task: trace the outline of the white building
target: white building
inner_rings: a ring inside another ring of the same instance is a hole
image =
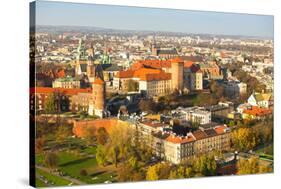
[[[180,120],[178,121],[188,121],[201,124],[206,124],[211,123],[211,112],[206,110],[204,109],[206,108],[201,107],[193,106],[195,107],[184,108],[180,107],[175,110],[172,111],[172,114]]]
[[[264,108],[269,108],[273,106],[273,97],[272,93],[256,93],[254,92],[248,99],[248,103],[253,106],[258,106]]]
[[[64,78],[55,79],[57,80],[53,81],[52,86],[54,88],[80,88],[80,81],[76,79],[69,76],[68,76]]]

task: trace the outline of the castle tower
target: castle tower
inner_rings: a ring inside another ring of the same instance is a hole
[[[182,92],[183,88],[183,83],[184,77],[183,79],[184,73],[184,64],[183,60],[178,57],[179,58],[171,59],[171,67],[172,83],[172,90],[179,90],[177,91]]]
[[[87,74],[88,78],[93,77],[94,73],[95,73],[93,61],[93,57],[91,56],[89,56],[87,62]]]
[[[151,47],[151,52],[153,56],[157,56],[157,51],[158,49],[155,42],[154,42]]]
[[[89,114],[92,115],[96,115],[100,117],[104,117],[105,113],[105,82],[101,79],[97,77],[93,83],[92,84],[92,101],[90,105],[89,106]]]
[[[79,44],[77,48],[76,64],[75,67],[75,75],[78,76],[82,74],[81,66],[81,62],[79,61],[87,60],[85,54],[86,56],[85,51],[86,53],[85,49],[85,45],[83,40],[81,38],[79,41]]]

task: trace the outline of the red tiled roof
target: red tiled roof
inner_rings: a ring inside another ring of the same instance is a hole
[[[62,70],[57,71],[56,76],[58,78],[64,78],[65,77],[65,73],[64,69],[60,69]]]
[[[181,57],[177,57],[169,60],[173,63],[185,62],[182,60],[184,59],[179,58]]]
[[[162,70],[158,69],[146,68],[141,68],[136,70],[132,70],[120,71],[118,72],[116,77],[123,78],[138,78],[141,80],[145,81],[160,80],[169,80],[171,79],[171,75],[170,73],[166,73]]]
[[[191,136],[182,137],[178,136],[168,135],[170,136],[166,138],[166,140],[173,143],[177,143],[181,144],[191,142],[196,140]]]
[[[225,132],[226,126],[222,125],[220,126],[215,127],[214,131],[215,129],[215,131],[218,135],[226,133]]]
[[[185,61],[184,64],[185,69],[186,68],[191,68],[189,67],[193,66],[194,63],[191,61]]]
[[[146,66],[148,67],[161,69],[162,68],[167,68],[171,67],[171,63],[170,60],[160,60],[156,59],[158,60],[142,60],[135,63],[130,67],[133,69],[138,69],[143,67]]]
[[[171,66],[171,62],[184,62],[184,67],[190,67],[193,63],[192,61],[186,60],[188,61],[184,61],[180,58],[178,57],[174,59],[162,60],[157,59],[155,60],[142,60],[138,61],[133,64],[132,64],[131,68],[132,70],[136,70],[142,68],[146,66],[147,67],[159,69],[166,68],[170,68]]]
[[[30,93],[44,94],[48,94],[52,93],[57,92],[67,95],[75,95],[79,93],[90,93],[93,91],[89,88],[85,89],[76,89],[78,88],[73,89],[59,88],[43,87],[32,87],[34,88],[30,88]]]
[[[149,121],[145,121],[140,123],[142,123],[142,124],[152,127],[161,127],[164,125],[162,123],[158,122]]]
[[[251,109],[247,109],[243,111],[243,113],[256,116],[265,116],[271,114],[272,114],[272,110],[267,108],[261,108],[256,106],[252,106],[252,108]]]
[[[99,78],[96,78],[93,83],[94,84],[103,85],[104,83],[104,81]]]
[[[203,139],[207,137],[206,133],[200,130],[196,130],[198,131],[193,132],[193,135],[196,139],[197,140]]]

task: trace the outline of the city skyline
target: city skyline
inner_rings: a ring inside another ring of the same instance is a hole
[[[110,29],[123,30],[157,31],[162,32],[175,32],[199,34],[228,35],[250,36],[255,37],[261,37],[273,39],[274,20],[273,16],[265,15],[259,15],[231,13],[226,13],[203,11],[196,11],[172,9],[146,8],[140,7],[119,6],[111,5],[88,4],[78,3],[50,2],[44,1],[36,1],[37,4],[36,9],[36,25],[42,25],[65,26],[79,26],[98,27]],[[116,22],[116,20],[120,20],[122,22]]]

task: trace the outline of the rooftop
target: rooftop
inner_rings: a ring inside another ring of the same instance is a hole
[[[69,95],[77,95],[79,93],[90,93],[93,91],[89,88],[85,89],[73,88],[59,88],[43,87],[32,87],[34,88],[30,88],[30,93],[33,94],[33,93],[40,94],[48,94],[57,92],[62,94]]]

